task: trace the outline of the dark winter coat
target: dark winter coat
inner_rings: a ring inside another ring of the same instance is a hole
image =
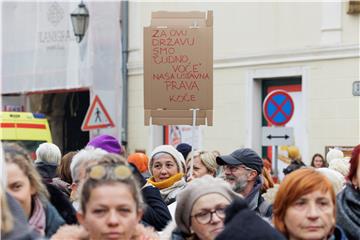
[[[225,228],[221,234],[215,240],[257,240],[261,239],[272,240],[286,240],[283,236],[267,222],[265,221],[253,211],[248,208],[246,202],[242,199],[237,199],[226,209]]]
[[[342,229],[341,227],[337,226],[336,227],[332,236],[329,240],[348,240],[348,239],[345,234],[345,233]],[[360,236],[359,237],[360,239]]]
[[[76,211],[67,196],[59,189],[54,185],[50,183],[45,183],[50,196],[50,203],[55,207],[57,211],[67,224],[77,224]]]
[[[64,220],[53,206],[48,202],[44,204],[46,219],[45,235],[48,239],[49,238],[54,234],[55,234],[59,227],[65,224],[65,222]]]
[[[142,219],[142,224],[147,225],[154,227],[156,231],[160,231],[164,229],[167,224],[171,219],[170,213],[166,204],[162,198],[159,190],[151,185],[145,186],[147,182],[143,175],[139,171],[134,164],[130,163],[129,165],[131,169],[133,174],[138,181],[142,189],[141,190],[144,201],[147,205]]]
[[[35,164],[35,166],[38,172],[41,176],[46,182],[51,182],[54,177],[55,179],[56,175],[57,165],[50,164],[40,161],[36,161]]]
[[[345,188],[337,195],[337,201],[336,222],[344,231],[348,239],[360,240],[360,191],[354,188],[351,184],[347,184]]]
[[[301,161],[293,160],[291,162],[287,167],[283,169],[283,173],[286,175],[289,174],[294,171],[303,167],[306,167],[306,165],[300,160]]]
[[[249,208],[249,209],[253,210],[258,213],[261,217],[264,217],[268,219],[271,219],[272,215],[272,205],[265,200],[261,195],[262,179],[258,177],[251,192],[245,197],[245,200]]]
[[[57,184],[54,183],[53,180],[56,176],[56,172],[57,166],[40,161],[35,163],[35,165],[37,170],[41,176],[44,183],[49,193],[50,197],[50,202],[56,209],[60,215],[65,221],[68,224],[77,224],[76,211],[69,200],[69,196],[64,189]]]
[[[144,215],[142,219],[144,222],[154,227],[157,231],[161,231],[168,223],[171,219],[171,216],[167,206],[163,200],[158,189],[152,186],[147,186],[142,189],[142,194],[145,202],[147,206],[145,210]]]

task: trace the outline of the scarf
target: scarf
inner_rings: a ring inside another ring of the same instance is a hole
[[[182,179],[183,175],[182,173],[179,173],[163,181],[159,182],[155,182],[154,177],[149,178],[148,181],[151,184],[157,188],[161,190],[167,188],[171,187],[173,185],[177,182]]]
[[[337,199],[337,217],[336,222],[344,231],[346,235],[350,239],[359,239],[360,233],[360,191],[355,189],[351,184],[347,184],[343,191],[338,194]]]
[[[185,187],[186,183],[185,179],[183,177],[183,173],[179,173],[163,181],[159,182],[155,182],[153,177],[149,179],[148,178],[148,182],[160,190],[160,193],[163,199],[167,205],[171,204],[174,200],[175,199],[177,194]]]
[[[46,220],[46,216],[44,208],[42,203],[40,199],[37,196],[33,198],[34,204],[31,217],[30,217],[29,221],[29,225],[33,227],[41,236],[44,236],[45,234]]]
[[[259,197],[260,193],[260,191],[262,184],[262,180],[260,176],[258,176],[253,187],[252,191],[245,197],[245,201],[247,202],[249,207],[251,210],[255,210],[258,206]]]

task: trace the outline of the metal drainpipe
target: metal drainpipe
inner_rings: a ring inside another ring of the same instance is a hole
[[[127,1],[122,1],[121,4],[121,18],[120,22],[121,26],[122,53],[122,73],[123,87],[123,91],[122,112],[123,110],[122,119],[122,137],[121,135],[122,144],[127,145],[128,133],[128,77],[128,70],[127,66],[128,58],[128,26],[129,2]]]

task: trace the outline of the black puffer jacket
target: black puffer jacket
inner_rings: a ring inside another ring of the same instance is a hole
[[[163,200],[158,189],[152,186],[147,186],[142,189],[142,194],[145,202],[147,206],[144,213],[142,220],[148,224],[152,226],[158,231],[159,231],[163,230],[171,219],[171,216],[167,206]]]
[[[65,221],[68,224],[77,224],[76,211],[71,203],[65,194],[59,189],[54,185],[50,183],[44,182],[49,193],[50,197],[50,203],[55,207],[57,211]]]
[[[285,169],[284,167],[283,172],[285,175],[289,174],[294,171],[307,166],[300,160],[301,161],[293,160],[292,160],[290,164]]]
[[[142,218],[143,223],[150,226],[154,227],[158,231],[162,231],[166,226],[171,219],[171,215],[166,204],[162,198],[159,190],[151,185],[145,186],[147,182],[146,180],[139,171],[134,164],[130,163],[130,167],[135,177],[138,181],[142,188],[141,192],[145,203],[147,204],[144,214]]]

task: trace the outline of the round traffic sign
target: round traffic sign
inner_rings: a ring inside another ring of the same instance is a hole
[[[294,112],[294,105],[293,101],[291,97],[286,91],[282,90],[275,90],[271,92],[266,96],[266,97],[263,104],[263,111],[265,119],[273,125],[278,126],[282,126],[289,122]]]

